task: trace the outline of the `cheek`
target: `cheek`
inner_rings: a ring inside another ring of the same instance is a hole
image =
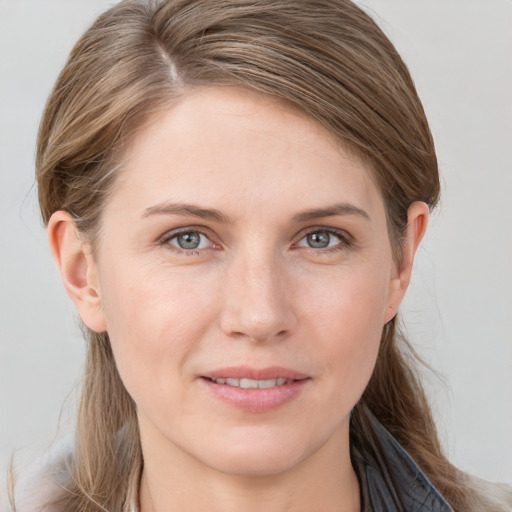
[[[338,395],[344,394],[349,402],[356,402],[364,390],[373,370],[379,348],[387,305],[389,282],[385,277],[385,273],[375,272],[367,268],[362,272],[355,271],[341,272],[324,281],[324,286],[311,288],[317,291],[304,304],[315,304],[314,308],[305,308],[303,313],[313,331],[312,335],[317,341],[317,350],[322,352],[322,359],[328,367],[326,374],[332,377],[333,388],[332,392]]]
[[[125,386],[135,402],[142,405],[154,391],[159,390],[165,392],[176,385],[186,362],[199,348],[200,342],[212,321],[214,314],[213,299],[216,293],[202,293],[191,284],[190,279],[181,278],[179,272],[164,272],[130,271],[118,269],[112,272],[104,279],[102,289],[106,292],[102,297],[108,332],[118,370]],[[197,279],[206,289],[211,289],[210,285],[203,280]]]
[[[311,276],[310,281],[301,284],[301,288],[308,291],[300,300],[306,307],[302,310],[303,315],[319,318],[318,325],[320,329],[333,329],[341,333],[352,333],[354,342],[363,340],[365,335],[381,331],[385,321],[385,314],[388,302],[390,283],[389,274],[385,268],[381,269],[371,265],[366,265],[359,268],[351,267],[337,269],[322,275]]]

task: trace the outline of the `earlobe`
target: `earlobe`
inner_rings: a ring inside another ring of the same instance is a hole
[[[106,324],[101,305],[101,295],[96,270],[92,256],[89,250],[89,246],[80,239],[76,225],[71,215],[64,211],[57,211],[52,215],[48,225],[48,237],[51,250],[60,272],[66,290],[73,302],[83,322],[91,329],[98,332],[106,331]]]
[[[409,206],[408,213],[408,225],[402,241],[401,256],[401,260],[398,265],[396,275],[392,278],[387,310],[385,316],[385,323],[389,322],[396,314],[408,288],[411,277],[415,255],[421,241],[426,231],[429,215],[429,209],[427,204],[420,201],[416,201]]]

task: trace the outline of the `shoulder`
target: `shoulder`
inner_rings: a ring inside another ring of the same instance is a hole
[[[375,445],[370,449],[366,445],[352,446],[352,453],[354,468],[358,476],[361,489],[362,511],[367,512],[386,512],[404,510],[419,512],[454,512],[451,506],[434,486],[412,458],[390,433],[372,414],[368,413],[375,435]]]
[[[454,512],[452,507],[430,481],[418,465],[407,452],[375,417],[370,414],[369,418],[376,434],[380,451],[371,451],[362,446],[352,447],[353,464],[360,481],[364,511],[383,512],[397,509],[397,502],[406,510],[422,512]],[[461,472],[459,473],[466,489],[475,491],[474,503],[469,503],[464,512],[512,512],[512,488],[505,484],[491,483]]]
[[[484,497],[487,501],[486,506],[494,512],[512,512],[512,486],[504,483],[497,483],[489,482],[473,476],[469,475],[467,477],[469,486],[477,491],[479,495]]]
[[[33,464],[16,479],[14,490],[15,512],[65,512],[64,503],[68,494],[66,490],[71,484],[70,469],[73,460],[74,446],[74,440],[71,436],[57,443],[47,454]]]

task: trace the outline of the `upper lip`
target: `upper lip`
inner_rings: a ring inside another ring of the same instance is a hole
[[[280,378],[284,378],[288,380],[300,380],[308,378],[308,375],[289,368],[274,366],[259,369],[247,366],[234,366],[217,369],[202,375],[202,376],[210,379],[229,378],[234,378],[239,379],[246,378],[254,380],[270,380]]]

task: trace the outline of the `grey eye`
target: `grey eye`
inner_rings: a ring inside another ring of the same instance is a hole
[[[330,230],[316,230],[309,233],[302,238],[296,246],[316,249],[333,248],[337,246],[344,247],[348,245],[348,243],[341,234],[338,234]]]
[[[314,248],[325,248],[329,246],[331,242],[331,233],[324,231],[319,231],[317,232],[309,233],[306,237],[307,243],[309,247]]]
[[[163,241],[163,243],[173,246],[179,252],[195,254],[195,251],[212,248],[216,246],[214,245],[207,235],[199,231],[192,230],[188,231],[183,231],[173,234],[169,234]]]
[[[201,234],[198,232],[185,232],[179,234],[174,237],[177,246],[182,249],[191,250],[199,248],[201,241]]]

